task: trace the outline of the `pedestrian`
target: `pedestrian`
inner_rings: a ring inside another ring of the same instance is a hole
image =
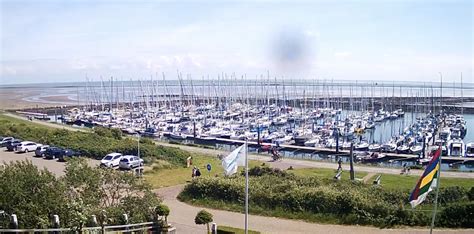
[[[196,175],[197,169],[196,167],[193,167],[192,172],[192,178],[194,179]]]
[[[191,156],[187,158],[187,167],[189,168],[192,164],[192,156]]]
[[[200,172],[199,168],[197,168],[195,174],[196,177],[200,177],[201,176],[201,172]]]
[[[342,170],[342,160],[339,156],[338,163],[338,170],[337,168],[338,171]]]

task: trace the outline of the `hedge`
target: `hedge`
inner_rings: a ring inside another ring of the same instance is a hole
[[[0,117],[0,135],[5,136],[10,136],[26,140],[34,141],[39,143],[71,149],[79,152],[83,156],[91,158],[100,159],[109,153],[114,152],[136,155],[138,150],[138,146],[137,141],[129,138],[122,137],[120,132],[116,129],[112,129],[96,127],[93,132],[88,132],[70,131],[63,129],[52,129],[31,124],[14,121]],[[165,160],[172,164],[181,166],[185,165],[186,158],[190,156],[188,152],[175,148],[156,145],[151,140],[143,139],[140,145],[140,156],[144,158],[153,158]]]

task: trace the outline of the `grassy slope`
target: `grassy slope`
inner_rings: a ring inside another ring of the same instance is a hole
[[[173,168],[169,169],[165,168],[150,167],[145,173],[145,179],[155,188],[165,187],[174,185],[183,184],[191,180],[192,166],[189,168]],[[193,165],[199,168],[201,172],[202,176],[223,176],[223,169],[220,161],[216,157],[204,156],[206,155],[193,154]],[[250,167],[261,165],[261,162],[252,160],[248,162]],[[207,164],[211,164],[211,170],[209,173],[206,168]]]

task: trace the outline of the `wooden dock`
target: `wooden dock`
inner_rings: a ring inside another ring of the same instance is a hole
[[[295,152],[304,152],[318,154],[336,154],[340,156],[349,156],[350,152],[349,150],[340,150],[336,153],[336,149],[330,148],[316,147],[312,147],[292,145],[280,144],[281,150]],[[474,158],[464,157],[459,157],[443,156],[442,159],[443,161],[453,163],[451,162],[466,163],[474,163]],[[384,153],[388,158],[392,159],[396,159],[413,160],[418,159],[418,156],[413,154]],[[239,140],[220,138],[216,138],[216,141],[220,143],[235,144],[243,144],[246,142],[243,140]],[[259,144],[254,141],[248,141],[247,143],[252,146],[256,146]],[[276,144],[270,143],[262,143],[259,145],[265,145],[276,146]]]

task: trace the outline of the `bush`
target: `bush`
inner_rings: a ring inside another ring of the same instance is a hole
[[[143,180],[129,173],[123,173],[119,171],[110,169],[103,169],[96,167],[90,167],[84,159],[72,159],[67,162],[65,176],[58,178],[45,169],[40,170],[29,161],[20,161],[7,164],[0,171],[0,208],[9,214],[17,214],[20,228],[46,228],[50,227],[52,215],[59,215],[61,222],[61,227],[66,227],[78,231],[86,225],[90,224],[90,219],[93,214],[100,218],[104,209],[108,219],[106,224],[121,224],[122,214],[128,213],[130,223],[137,223],[151,221],[153,212],[149,209],[155,207],[161,202],[151,190],[151,187]],[[8,226],[8,219],[0,219],[0,227]]]
[[[315,177],[307,177],[289,176],[264,167],[252,168],[252,175],[249,179],[249,201],[251,208],[259,210],[265,210],[267,214],[273,211],[283,210],[290,218],[295,213],[294,217],[309,216],[314,215],[314,217],[329,216],[338,217],[335,221],[344,224],[352,224],[373,225],[381,227],[387,227],[398,225],[423,226],[429,224],[429,216],[419,211],[406,208],[409,195],[406,191],[389,190],[362,184],[355,184],[348,181],[338,181],[319,179]],[[186,186],[179,196],[181,200],[201,201],[211,204],[213,200],[218,204],[227,203],[229,207],[241,205],[244,199],[245,180],[243,176],[226,178],[202,178],[193,181]],[[442,202],[448,205],[466,198],[466,192],[460,187],[449,187],[441,190],[445,198]],[[447,215],[447,226],[452,218]],[[458,225],[467,225],[465,221]],[[430,204],[427,200],[424,204]]]
[[[209,223],[213,221],[213,217],[212,214],[211,214],[205,210],[202,210],[198,212],[195,218],[195,223],[199,225],[203,225],[206,224],[207,226],[207,230],[208,234],[210,232]]]
[[[469,228],[474,228],[474,202],[470,202],[466,203],[459,203],[451,204],[441,210],[438,221],[439,225],[444,227]]]
[[[80,153],[83,156],[96,159],[100,159],[107,154],[113,152],[119,152],[125,154],[137,155],[138,151],[138,145],[136,141],[129,138],[123,138],[119,129],[112,129],[101,127],[95,127],[92,133],[87,132],[71,131],[63,129],[52,129],[45,127],[39,127],[30,123],[26,124],[17,120],[10,120],[6,117],[0,116],[0,135],[9,136],[65,148],[69,148]],[[159,146],[155,145],[150,139],[144,138],[140,138],[140,157],[147,158],[147,162],[152,161],[151,158],[164,160],[169,162],[174,166],[184,166],[187,158],[191,154],[178,148]]]
[[[284,177],[292,175],[284,171],[278,168],[271,168],[267,166],[256,166],[254,167],[249,169],[248,174],[250,176],[256,176],[271,175]],[[242,171],[241,175],[245,176],[245,171]]]
[[[474,187],[471,187],[471,188],[468,192],[467,194],[469,201],[474,201]]]

